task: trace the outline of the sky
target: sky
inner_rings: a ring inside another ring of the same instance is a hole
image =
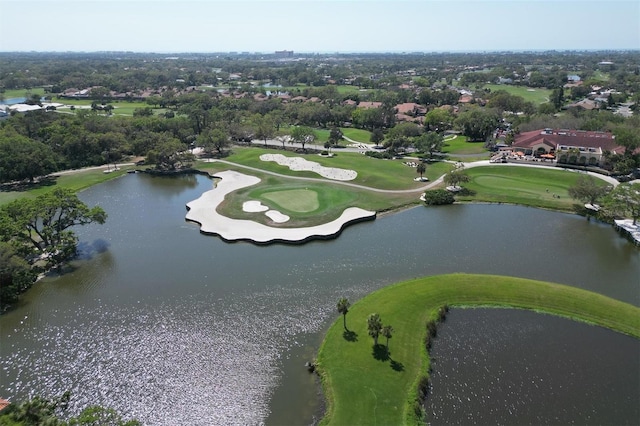
[[[169,52],[272,52],[278,50],[327,53],[340,52],[399,52],[577,50],[617,50],[640,49],[640,0],[634,0],[360,0],[128,0],[0,0],[0,51],[98,51]]]

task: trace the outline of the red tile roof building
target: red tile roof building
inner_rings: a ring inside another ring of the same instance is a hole
[[[603,156],[606,151],[619,154],[624,153],[624,148],[618,145],[613,134],[605,132],[557,129],[546,128],[522,133],[516,136],[511,148],[515,151],[521,151],[528,155],[539,156],[543,154],[555,154],[556,160],[560,163],[565,163],[583,165],[602,166]]]

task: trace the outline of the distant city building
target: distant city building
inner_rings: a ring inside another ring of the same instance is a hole
[[[294,53],[293,51],[283,50],[279,51],[275,51],[275,55],[278,57],[285,58],[293,57]]]

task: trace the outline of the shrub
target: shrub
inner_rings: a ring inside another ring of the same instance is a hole
[[[426,191],[424,194],[424,200],[426,205],[445,205],[454,203],[455,199],[452,193],[446,190],[442,189],[435,189],[437,190]]]
[[[376,151],[367,151],[366,150],[365,155],[373,158],[382,159],[391,159],[392,155],[387,151],[378,152]]]

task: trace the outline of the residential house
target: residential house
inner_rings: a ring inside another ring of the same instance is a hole
[[[424,121],[424,116],[428,110],[423,106],[416,103],[403,103],[401,104],[397,104],[394,108],[396,112],[395,116],[397,121],[401,121],[414,122],[422,124]]]
[[[356,106],[359,108],[369,109],[370,108],[379,108],[382,106],[382,102],[368,101],[362,101]]]

